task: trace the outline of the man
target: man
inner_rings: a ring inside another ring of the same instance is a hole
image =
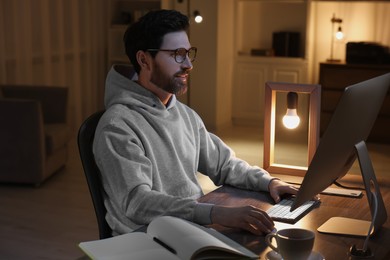
[[[230,227],[238,227],[258,235],[270,232],[274,226],[273,222],[263,210],[247,205],[239,207],[227,207],[196,202],[203,194],[196,176],[197,171],[206,175],[217,185],[227,184],[241,188],[269,192],[277,203],[284,193],[297,194],[296,188],[272,177],[261,168],[250,166],[246,162],[235,157],[233,152],[215,135],[207,131],[201,119],[193,110],[176,100],[176,96],[187,92],[189,74],[192,69],[197,50],[190,45],[186,32],[189,25],[188,18],[176,11],[170,10],[151,11],[128,28],[124,37],[126,52],[139,78],[134,81],[130,80],[123,67],[114,65],[107,77],[105,99],[106,111],[102,117],[97,128],[93,147],[96,161],[101,171],[105,194],[105,204],[108,212],[106,218],[115,235],[129,232],[161,215],[171,215],[202,224],[216,223]]]

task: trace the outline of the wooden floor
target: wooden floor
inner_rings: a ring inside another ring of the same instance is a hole
[[[67,166],[47,180],[41,186],[37,187],[14,185],[0,185],[0,259],[77,259],[83,255],[77,246],[80,241],[98,239],[97,226],[88,189],[79,159],[75,141],[70,144],[70,154]]]
[[[79,242],[98,238],[97,226],[91,201],[79,158],[76,142],[72,141],[70,145],[69,161],[66,167],[49,179],[39,187],[0,184],[0,259],[77,259],[84,256],[77,246]],[[227,144],[231,146],[238,156],[246,160],[251,164],[262,166],[262,137],[261,130],[253,127],[236,127],[225,131],[219,135]],[[369,145],[370,153],[377,175],[390,177],[390,145]],[[205,193],[215,188],[205,177],[201,179]]]

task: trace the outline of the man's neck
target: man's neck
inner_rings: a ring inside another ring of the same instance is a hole
[[[158,87],[149,81],[145,82],[141,79],[138,79],[138,84],[147,89],[156,95],[165,106],[167,106],[167,105],[171,99],[171,98],[173,94],[166,91]]]

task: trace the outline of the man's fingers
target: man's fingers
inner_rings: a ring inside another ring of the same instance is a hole
[[[255,210],[251,210],[247,220],[250,225],[259,230],[262,232],[269,233],[274,227],[274,223],[273,221],[266,212],[260,210],[254,209]]]
[[[256,218],[251,216],[249,216],[247,220],[247,221],[244,222],[242,227],[241,228],[246,230],[256,235],[261,235],[269,233],[274,229],[274,228],[273,224],[271,227],[265,224],[267,223],[263,222]]]

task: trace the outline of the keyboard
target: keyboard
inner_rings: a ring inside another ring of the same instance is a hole
[[[294,224],[295,223],[310,211],[313,207],[319,203],[319,200],[311,200],[306,202],[302,205],[290,213],[290,209],[292,205],[295,198],[296,197],[289,197],[283,199],[278,203],[274,205],[269,209],[268,208],[267,213],[273,220],[287,223]]]

